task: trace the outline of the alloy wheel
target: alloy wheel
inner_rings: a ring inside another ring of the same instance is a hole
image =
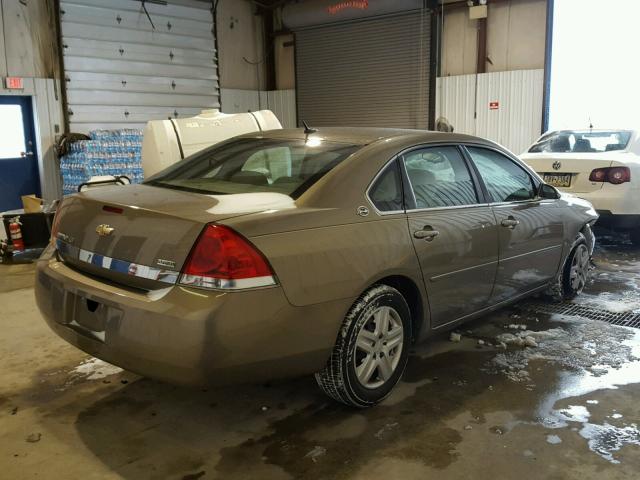
[[[370,389],[378,388],[391,378],[397,368],[401,358],[404,336],[403,324],[399,313],[390,306],[380,306],[372,311],[358,334],[353,360],[358,381],[364,387]]]
[[[570,271],[570,284],[573,290],[577,293],[581,293],[586,285],[589,269],[589,253],[586,245],[582,244],[576,248],[573,256]]]

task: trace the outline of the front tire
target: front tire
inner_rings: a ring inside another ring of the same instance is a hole
[[[563,296],[565,300],[570,300],[576,297],[582,293],[588,281],[590,270],[590,266],[591,262],[589,250],[585,240],[581,239],[574,248],[568,258],[564,267],[562,281]]]
[[[335,345],[325,368],[315,375],[316,381],[325,394],[344,404],[361,408],[372,406],[384,399],[392,390],[401,377],[407,362],[411,336],[411,317],[409,308],[403,296],[395,289],[386,285],[376,285],[365,292],[350,309],[344,320]]]

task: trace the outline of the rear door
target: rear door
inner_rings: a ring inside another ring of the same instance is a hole
[[[33,113],[31,96],[0,96],[0,212],[22,208],[21,196],[32,194],[40,196],[40,185],[34,135]]]
[[[420,263],[429,301],[432,327],[441,326],[471,314],[486,307],[491,295],[498,262],[498,233],[494,215],[490,207],[482,199],[482,194],[478,191],[474,174],[457,146],[432,146],[418,148],[404,154],[402,160],[409,183],[406,188],[408,225],[418,259]]]
[[[499,264],[491,303],[495,304],[531,290],[548,283],[556,275],[562,255],[562,244],[564,235],[563,208],[558,200],[540,199],[537,194],[539,183],[529,172],[514,160],[493,149],[468,146],[467,150],[482,180],[498,225],[500,245]]]

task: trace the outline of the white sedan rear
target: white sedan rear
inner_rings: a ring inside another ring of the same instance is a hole
[[[617,231],[629,231],[634,244],[640,245],[640,136],[638,131],[630,130],[563,130],[545,133],[520,157],[535,170],[545,181],[561,190],[575,195],[591,202],[600,215],[599,224]]]

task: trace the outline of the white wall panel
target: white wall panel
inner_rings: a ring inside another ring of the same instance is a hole
[[[475,122],[474,118],[475,106],[475,93],[476,75],[457,75],[459,76],[442,77],[437,79],[436,86],[436,119],[441,116],[446,117],[454,127],[456,132],[472,134],[475,134]]]
[[[267,103],[268,109],[272,110],[280,121],[284,128],[296,128],[297,124],[296,101],[295,90],[274,90],[268,92],[268,101]]]
[[[221,111],[224,113],[241,113],[249,111],[266,110],[272,110],[284,128],[294,128],[297,126],[296,117],[296,111],[295,90],[282,90],[264,91],[229,89],[222,88],[221,91]]]
[[[540,69],[489,73],[477,75],[466,75],[437,78],[436,117],[442,116],[448,119],[458,133],[465,133],[487,138],[497,142],[517,154],[521,153],[541,134],[544,72]],[[490,102],[498,102],[498,109],[490,109]]]
[[[167,5],[146,4],[153,26],[142,9],[140,3],[129,0],[115,0],[107,2],[96,0],[61,0],[62,39],[70,131],[85,132],[97,128],[138,128],[149,120],[180,116],[190,116],[203,109],[219,107],[218,84],[211,3],[185,0],[170,0]]]
[[[61,197],[62,189],[58,160],[54,150],[55,138],[62,130],[62,112],[59,87],[53,79],[33,79],[34,85],[34,93],[33,100],[36,136],[36,147],[39,163],[39,173],[41,182],[42,196],[47,202]]]

